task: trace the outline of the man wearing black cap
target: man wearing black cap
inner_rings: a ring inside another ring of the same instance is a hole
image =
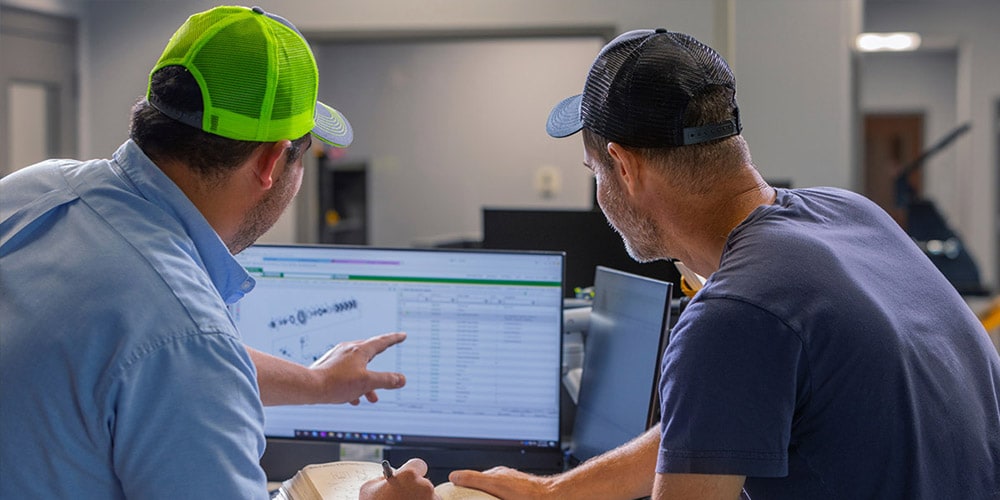
[[[633,498],[653,494],[654,498],[817,498],[1000,498],[1000,361],[983,328],[955,290],[888,215],[862,196],[837,188],[775,189],[760,178],[742,136],[732,71],[716,52],[689,36],[659,29],[625,32],[602,49],[592,67],[582,94],[562,101],[551,113],[547,133],[562,138],[583,130],[584,163],[596,176],[599,204],[635,260],[674,259],[709,279],[680,316],[663,357],[661,384],[661,424],[635,440],[562,475],[540,478],[501,467],[484,473],[453,472],[451,481],[509,498]]]

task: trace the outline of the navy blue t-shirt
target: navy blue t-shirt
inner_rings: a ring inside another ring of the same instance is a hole
[[[887,214],[865,198],[846,190],[828,189],[779,190],[775,204],[758,208],[730,234],[719,267],[679,318],[662,362],[662,437],[657,472],[747,475],[745,490],[753,500],[773,498],[870,498],[889,499],[1000,498],[1000,360],[982,325],[941,273]]]

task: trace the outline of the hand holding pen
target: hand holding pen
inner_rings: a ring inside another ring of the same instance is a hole
[[[439,498],[435,494],[433,485],[425,476],[428,469],[427,465],[423,460],[414,458],[397,468],[393,468],[387,460],[382,460],[383,477],[370,480],[363,485],[360,492],[360,500],[430,500]]]

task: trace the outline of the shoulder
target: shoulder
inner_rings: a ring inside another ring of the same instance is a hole
[[[22,233],[31,225],[59,206],[64,205],[78,198],[77,194],[68,183],[65,176],[67,171],[77,168],[82,163],[69,160],[48,160],[19,170],[0,179],[0,235],[4,244],[9,240]]]
[[[794,342],[797,335],[780,311],[780,307],[776,308],[763,297],[757,297],[739,290],[729,290],[724,287],[713,287],[705,289],[687,306],[678,320],[671,337],[671,344],[690,335],[697,335],[701,341],[715,339],[726,344],[735,331],[745,336],[749,333],[758,331],[764,334],[788,334]]]
[[[845,252],[855,252],[860,249],[865,253],[873,253],[860,244],[867,242],[895,246],[908,243],[909,239],[887,213],[862,195],[844,189],[823,187],[803,189],[779,189],[775,204],[760,207],[731,232],[727,241],[720,270],[735,270],[742,273],[770,273],[769,279],[776,280],[795,272],[823,273],[822,263],[832,261]],[[797,270],[796,265],[807,266]]]
[[[874,215],[882,218],[882,223],[892,222],[891,220],[882,208],[863,195],[846,189],[830,187],[816,187],[799,189],[783,190],[783,196],[779,195],[779,200],[785,200],[781,205],[787,210],[817,217],[828,217],[836,219],[841,216],[856,216],[863,213],[867,219]]]
[[[779,191],[791,196],[799,197],[805,199],[835,201],[839,200],[844,201],[869,201],[866,197],[853,191],[843,188],[822,186],[824,187],[797,188],[795,189],[780,189]]]

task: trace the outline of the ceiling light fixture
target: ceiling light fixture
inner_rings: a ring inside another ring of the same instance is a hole
[[[910,32],[898,32],[894,33],[862,33],[857,36],[855,41],[855,45],[858,50],[864,52],[889,51],[910,51],[915,50],[921,45],[921,38],[919,34]]]

